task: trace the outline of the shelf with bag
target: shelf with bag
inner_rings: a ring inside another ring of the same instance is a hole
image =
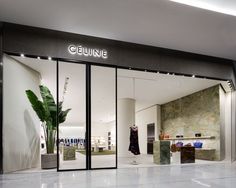
[[[205,139],[215,139],[215,136],[203,136],[199,137],[186,137],[172,138],[165,138],[162,140],[171,140],[169,141],[174,140],[190,140]]]

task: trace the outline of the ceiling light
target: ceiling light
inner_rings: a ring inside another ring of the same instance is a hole
[[[195,75],[192,75],[193,78],[195,78]]]
[[[222,4],[215,2],[217,1],[206,2],[206,0],[168,0],[170,1],[191,6],[199,8],[208,10],[225,14],[236,16],[236,10],[233,9],[233,6],[222,6]]]
[[[159,73],[159,71],[156,72]]]
[[[52,59],[49,55],[48,60],[52,60]]]
[[[24,54],[20,54],[21,57],[25,57]]]
[[[41,59],[39,56],[36,58],[40,60]]]
[[[169,73],[166,74],[169,75]]]
[[[129,69],[130,70],[131,70],[130,66]]]

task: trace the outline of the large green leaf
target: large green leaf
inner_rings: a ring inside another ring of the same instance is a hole
[[[32,106],[32,107],[36,113],[42,123],[43,122],[46,120],[45,114],[45,111],[44,106],[42,102],[38,100],[38,97],[30,90],[26,90],[26,94]]]
[[[64,111],[59,111],[58,119],[59,123],[59,124],[64,122],[66,119],[68,112],[72,109],[68,109]]]
[[[40,88],[40,92],[43,100],[44,108],[45,108],[47,121],[51,121],[53,125],[55,122],[56,124],[56,118],[57,106],[52,95],[50,91],[46,86],[41,85],[39,86]]]

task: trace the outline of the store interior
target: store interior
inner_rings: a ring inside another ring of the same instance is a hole
[[[231,160],[231,139],[230,135],[231,127],[231,92],[230,85],[227,81],[199,78],[194,75],[177,75],[170,73],[140,71],[129,69],[117,69],[117,81],[116,77],[116,69],[109,67],[91,66],[91,162],[92,168],[111,168],[116,166],[116,157],[118,164],[118,168],[141,167],[146,167],[165,164],[174,165],[185,163],[207,163]],[[47,86],[56,102],[57,92],[56,61],[25,57],[4,55],[4,76],[3,91],[4,101],[3,105],[4,109],[3,127],[4,135],[3,141],[4,155],[8,160],[4,161],[5,172],[41,170],[41,154],[46,153],[46,147],[44,130],[25,93],[26,90],[32,90],[40,98],[39,85]],[[59,125],[59,151],[60,157],[59,170],[86,169],[86,96],[86,65],[82,64],[59,62],[58,67],[58,100],[63,102],[62,108],[69,110],[64,122]],[[140,155],[135,155],[129,151],[130,139],[130,130],[133,125],[138,126],[138,144]],[[194,160],[185,160],[181,148],[194,148]]]

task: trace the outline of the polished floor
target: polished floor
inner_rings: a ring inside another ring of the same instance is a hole
[[[236,184],[236,163],[231,164],[229,163],[220,163],[216,164],[183,165],[169,166],[161,166],[137,168],[125,168],[114,170],[101,170],[69,172],[42,171],[33,173],[19,173],[0,175],[0,188],[29,188],[31,187],[36,188],[72,188],[76,187],[83,188],[100,188],[104,187],[131,188],[142,188],[146,187],[151,188],[155,187],[162,188],[199,188],[203,187],[222,188],[234,188]]]

